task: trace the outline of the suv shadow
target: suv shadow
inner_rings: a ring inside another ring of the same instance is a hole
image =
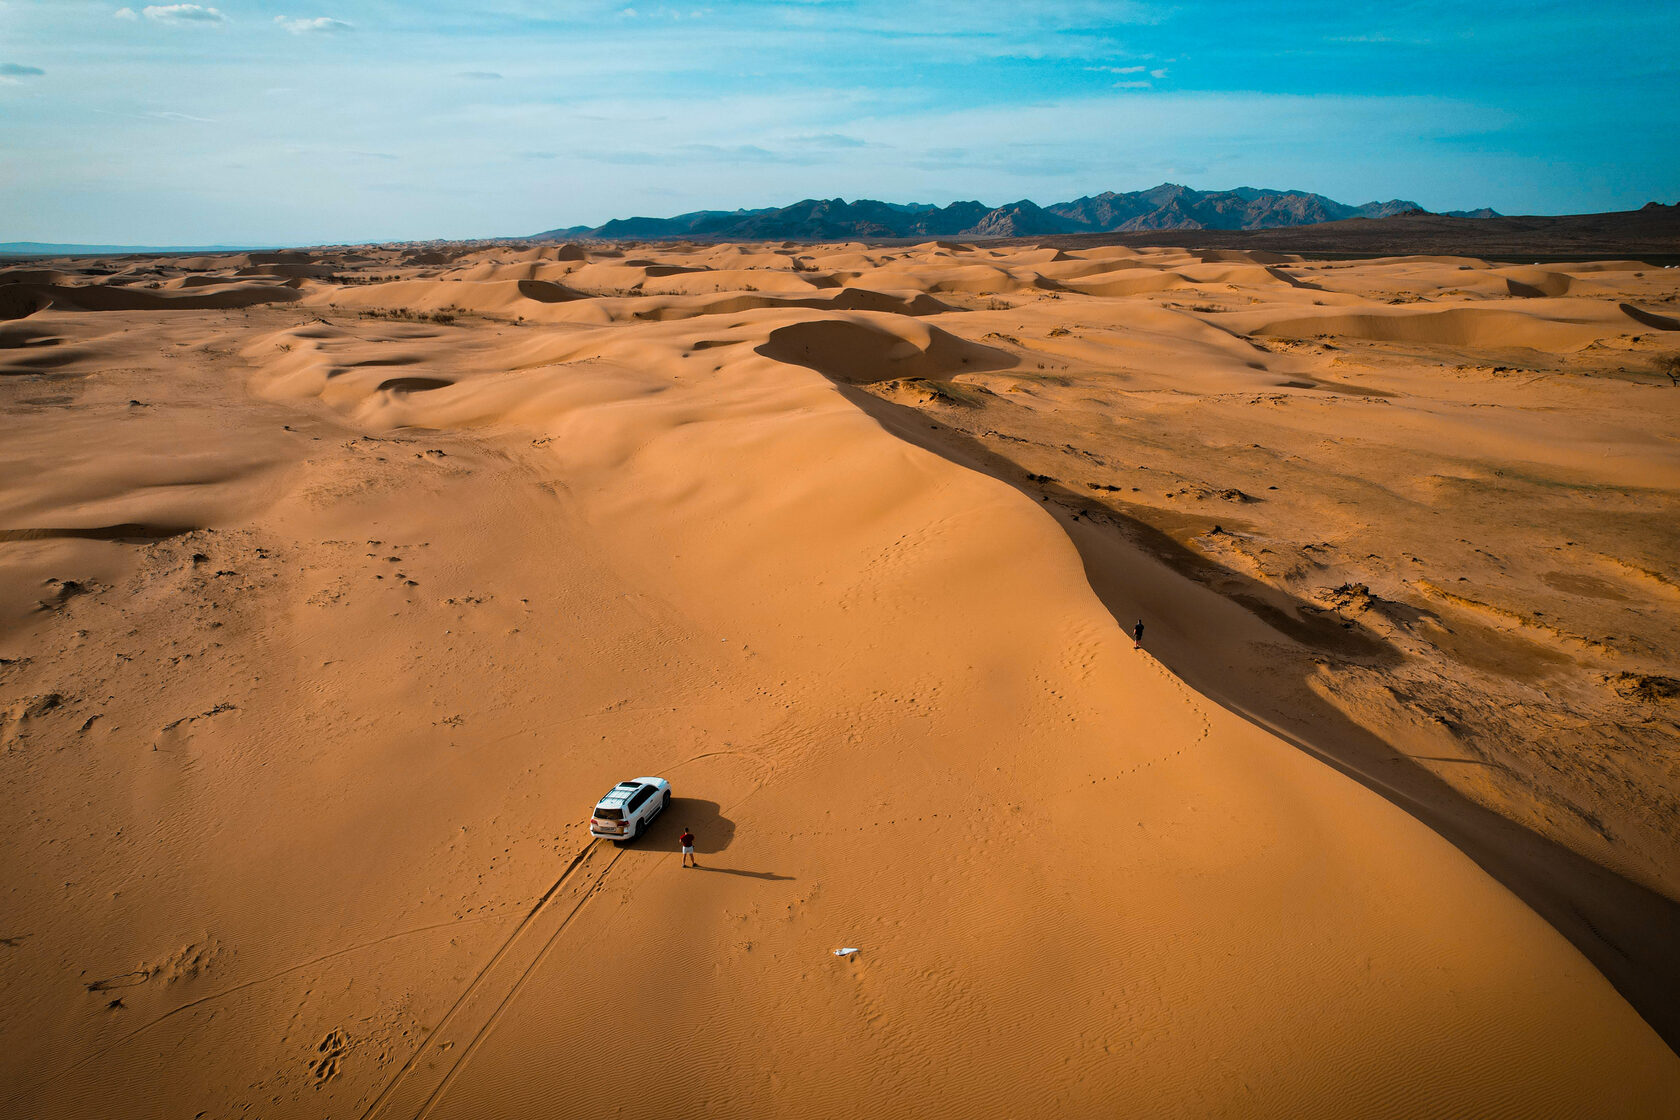
[[[734,822],[722,815],[720,806],[714,801],[674,796],[669,805],[652,823],[644,834],[626,842],[625,846],[644,846],[676,852],[680,850],[679,839],[685,826],[694,832],[696,855],[714,854],[724,850],[732,840],[735,828]]]

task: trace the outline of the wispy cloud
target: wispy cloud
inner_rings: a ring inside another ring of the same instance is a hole
[[[331,33],[353,30],[353,25],[346,21],[332,17],[290,18],[283,16],[275,16],[274,23],[292,34]]]
[[[134,9],[127,7],[120,7],[113,14],[114,18],[121,20],[132,21],[139,19],[139,15]]]
[[[1122,75],[1140,73],[1147,69],[1141,64],[1121,67],[1111,66],[1090,66],[1083,68],[1090,72],[1107,73]]]
[[[580,159],[602,163],[642,166],[701,164],[736,166],[746,164],[808,166],[824,161],[812,153],[798,153],[774,150],[750,143],[729,145],[691,143],[658,150],[638,149],[598,152],[580,155]]]
[[[1405,38],[1384,34],[1358,34],[1356,35],[1339,35],[1326,37],[1325,42],[1344,44],[1390,44],[1427,45],[1429,40],[1422,38]]]
[[[796,145],[834,149],[860,149],[878,146],[864,140],[853,136],[837,133],[825,133],[821,134],[797,136],[790,138],[789,142]]]
[[[179,3],[164,5],[148,5],[141,12],[147,19],[166,24],[220,23],[228,22],[228,17],[217,8],[188,3]],[[129,10],[120,8],[118,15]]]
[[[196,123],[215,123],[210,119],[174,111],[147,111],[143,115],[148,118],[160,120]]]
[[[0,63],[0,78],[19,78],[44,76],[45,71],[37,67],[13,63]]]
[[[462,71],[456,76],[471,80],[489,81],[502,80],[504,76],[498,72],[488,71]]]

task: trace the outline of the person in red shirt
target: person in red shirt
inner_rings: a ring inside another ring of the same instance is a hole
[[[683,867],[698,867],[694,854],[694,846],[695,838],[686,824],[680,839],[682,851]]]

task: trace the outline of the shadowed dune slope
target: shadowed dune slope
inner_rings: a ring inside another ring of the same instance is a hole
[[[860,316],[806,321],[772,329],[757,352],[778,361],[807,366],[839,381],[851,383],[872,382],[905,377],[928,377],[1008,367],[1014,361],[1004,352],[958,338],[941,329],[915,321]]]

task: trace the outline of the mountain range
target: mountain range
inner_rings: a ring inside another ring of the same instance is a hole
[[[785,207],[728,211],[702,210],[665,218],[636,217],[611,220],[598,227],[572,226],[532,235],[528,240],[547,241],[578,238],[637,239],[683,238],[824,240],[841,238],[1002,237],[1188,229],[1244,230],[1292,227],[1353,218],[1378,218],[1423,211],[1416,203],[1398,199],[1353,206],[1314,193],[1242,187],[1226,191],[1205,192],[1170,182],[1145,191],[1109,192],[1042,207],[1026,199],[993,208],[974,200],[945,205],[888,203],[874,200],[806,199]],[[1451,211],[1449,216],[1479,218],[1498,216],[1487,208],[1475,211]]]

